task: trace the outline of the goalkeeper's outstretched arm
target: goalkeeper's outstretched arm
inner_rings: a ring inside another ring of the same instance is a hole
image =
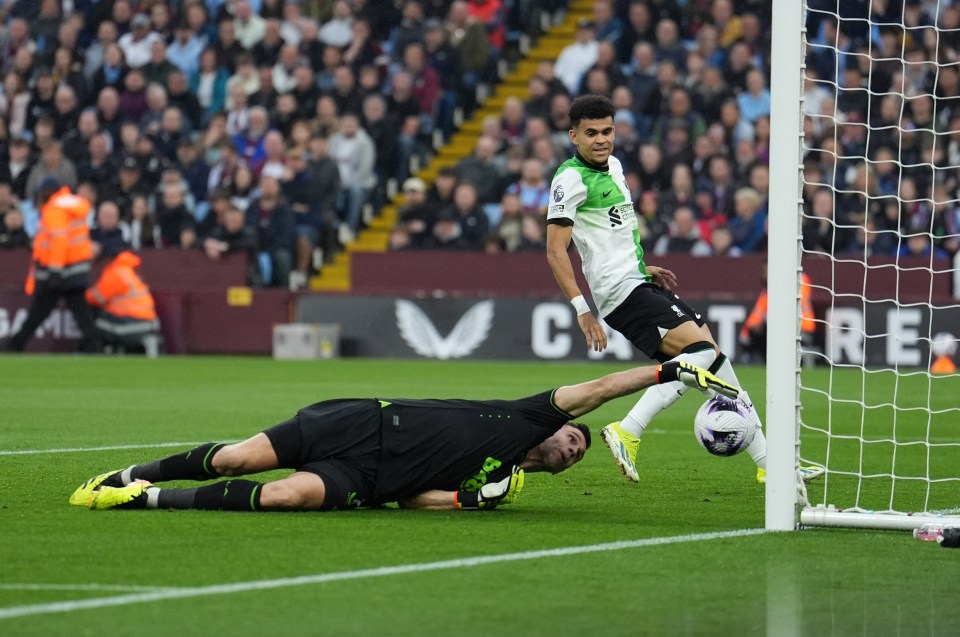
[[[611,374],[592,381],[558,388],[554,394],[554,405],[575,418],[590,412],[611,400],[637,392],[652,385],[679,381],[690,387],[706,391],[713,391],[731,397],[739,395],[740,389],[723,381],[704,369],[688,363],[671,361],[658,366],[641,367]]]

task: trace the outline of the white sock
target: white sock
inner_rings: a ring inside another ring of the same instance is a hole
[[[740,399],[747,403],[751,408],[751,413],[757,429],[755,437],[746,450],[759,468],[766,470],[766,460],[767,446],[762,423],[749,395],[739,382],[731,364],[728,358],[724,357],[724,361],[718,370],[714,372],[716,376],[728,383],[741,387]]]
[[[632,435],[640,437],[647,426],[657,414],[673,404],[690,388],[679,380],[674,382],[650,386],[634,406],[621,421],[620,427]],[[707,369],[716,358],[716,352],[711,348],[707,348],[698,352],[690,353],[683,353],[670,360],[688,362]]]
[[[149,487],[145,492],[147,496],[146,504],[146,508],[150,509],[154,509],[158,508],[158,500],[159,494],[161,489],[156,487]]]

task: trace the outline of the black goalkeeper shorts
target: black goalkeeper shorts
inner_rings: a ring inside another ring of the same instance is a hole
[[[361,505],[372,498],[375,486],[377,463],[381,448],[380,407],[376,400],[358,399],[354,400],[333,400],[314,404],[300,410],[295,417],[264,431],[277,455],[279,467],[314,473],[324,481],[325,495],[322,510],[353,508]]]
[[[660,286],[648,283],[640,285],[631,292],[627,299],[604,318],[605,322],[624,336],[639,350],[652,359],[662,362],[672,359],[659,350],[663,334],[689,321],[693,321],[699,326],[703,326],[705,321],[699,313],[684,302],[674,293]]]

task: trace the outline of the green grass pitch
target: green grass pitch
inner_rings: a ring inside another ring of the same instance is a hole
[[[909,533],[814,529],[672,542],[663,538],[762,528],[765,503],[749,457],[712,458],[696,445],[691,422],[699,401],[688,395],[651,425],[640,449],[641,485],[625,483],[598,438],[582,463],[561,476],[531,475],[519,502],[494,512],[355,511],[330,513],[258,514],[181,511],[92,511],[67,505],[67,496],[82,480],[101,472],[160,457],[200,441],[241,439],[290,416],[301,405],[335,396],[510,398],[599,376],[623,365],[344,360],[325,362],[279,362],[262,358],[91,358],[64,356],[5,356],[0,365],[0,635],[231,635],[787,635],[943,635],[960,633],[956,587],[960,553],[914,540]],[[866,384],[857,372],[829,376],[815,370],[804,381],[873,403],[881,421],[892,391],[921,392],[880,379]],[[634,401],[625,397],[582,419],[595,430],[625,413]],[[910,435],[927,426],[906,410],[876,438]],[[762,368],[741,368],[739,378],[761,404],[764,392]],[[936,440],[960,440],[955,417],[931,423]],[[858,453],[839,444],[830,451],[838,468],[860,466]],[[807,423],[825,423],[828,404],[813,399],[802,415]],[[905,452],[898,459],[898,473],[922,472],[924,459]],[[859,432],[862,420],[852,412],[834,414],[835,425]],[[934,403],[954,404],[960,390],[934,387]],[[960,505],[960,490],[952,482],[943,504]],[[629,543],[593,551],[583,549],[616,542]],[[144,447],[182,441],[183,447]],[[92,599],[84,609],[71,604]],[[955,477],[960,461],[950,461]]]

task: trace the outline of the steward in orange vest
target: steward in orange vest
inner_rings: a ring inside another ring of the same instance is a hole
[[[155,309],[154,300],[148,287],[134,270],[142,263],[138,256],[128,251],[122,251],[107,264],[96,284],[86,291],[86,300],[92,306],[100,310],[95,322],[99,338],[106,344],[136,347],[142,345],[144,335],[155,334],[159,331],[159,323]]]
[[[746,362],[764,360],[766,351],[767,320],[768,300],[766,286],[759,296],[752,310],[739,333],[739,340]],[[801,341],[806,345],[812,344],[816,326],[815,318],[811,298],[811,279],[805,274],[801,272],[801,284],[800,288],[801,302]],[[766,285],[766,265],[762,273]]]
[[[9,341],[6,348],[11,351],[22,351],[36,330],[56,307],[60,299],[64,299],[83,335],[80,347],[81,351],[96,352],[100,350],[95,331],[92,313],[84,297],[85,288],[89,285],[93,247],[89,237],[87,219],[91,209],[90,203],[59,184],[54,178],[43,181],[36,192],[36,200],[41,212],[39,227],[33,241],[32,261],[25,285],[25,293],[33,296],[27,317],[20,329]]]

